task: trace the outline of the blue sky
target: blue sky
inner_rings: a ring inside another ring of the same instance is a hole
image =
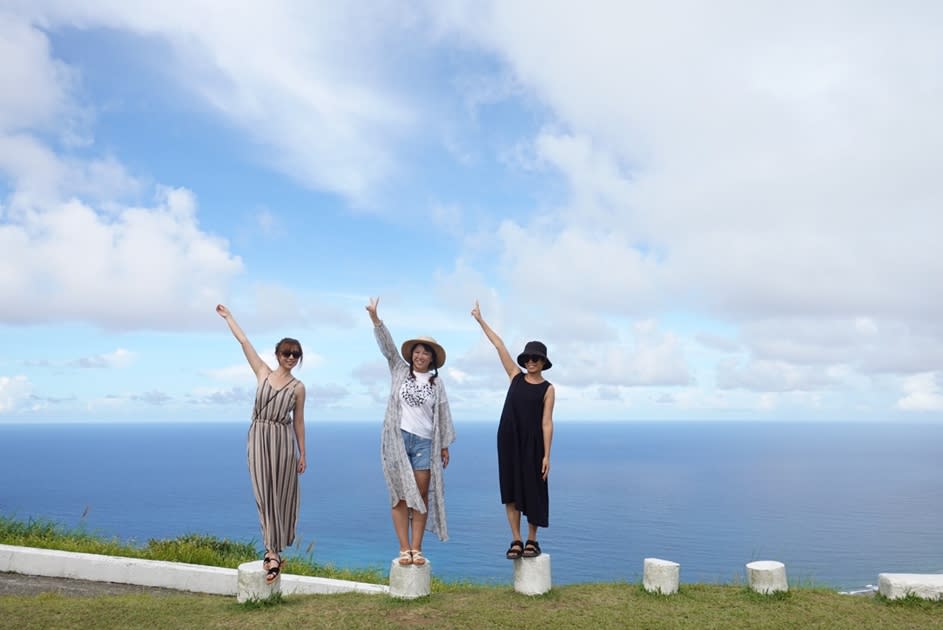
[[[6,0],[0,3],[0,422],[97,421],[247,421],[255,381],[214,305],[228,304],[264,358],[286,334],[303,341],[308,420],[380,421],[389,381],[363,307],[373,295],[396,340],[431,334],[449,351],[443,375],[458,421],[495,421],[507,386],[497,357],[468,313],[475,302],[514,352],[530,339],[545,340],[554,364],[558,420],[940,420],[943,416],[943,258],[938,241],[943,231],[943,75],[943,9],[927,2],[727,3],[545,2],[268,2],[262,3],[182,2]]]

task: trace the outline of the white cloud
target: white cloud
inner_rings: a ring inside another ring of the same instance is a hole
[[[32,385],[27,377],[22,375],[16,376],[0,376],[0,414],[11,412],[22,406],[24,402],[29,400],[32,392]]]
[[[943,376],[939,373],[927,372],[910,376],[903,381],[903,390],[907,394],[897,401],[897,408],[907,411],[943,411]]]
[[[769,393],[773,392],[814,391],[836,386],[840,383],[832,373],[819,367],[790,364],[782,361],[754,360],[742,363],[735,359],[724,359],[717,366],[716,384],[720,389],[743,389]]]
[[[157,406],[162,406],[174,399],[174,398],[165,392],[154,390],[153,390],[139,394],[134,394],[128,397],[133,401],[138,402],[142,402],[146,404]]]
[[[203,372],[206,376],[214,380],[225,382],[240,382],[244,383],[247,381],[251,382],[256,379],[251,368],[246,361],[220,368],[208,369]],[[200,395],[213,393],[219,390],[214,389],[206,392],[197,389]]]
[[[735,340],[728,337],[711,333],[701,333],[696,336],[696,340],[704,346],[710,349],[725,353],[738,352],[741,348],[740,344]]]
[[[195,388],[191,393],[187,395],[188,400],[200,406],[213,405],[219,405],[226,406],[235,404],[242,405],[249,405],[253,399],[253,389],[237,386],[228,389],[224,389],[204,387]],[[244,370],[251,372],[247,365]]]
[[[15,323],[69,319],[88,321],[107,328],[124,329],[139,327],[169,329],[207,323],[207,305],[219,303],[223,288],[242,268],[241,260],[228,253],[226,241],[202,232],[196,222],[194,198],[188,191],[167,189],[155,208],[127,208],[114,215],[106,215],[78,201],[62,203],[49,208],[12,214],[0,227],[0,250],[5,251],[0,266],[0,321]]]
[[[83,368],[122,368],[127,367],[132,363],[136,356],[136,354],[123,348],[119,348],[112,352],[88,357],[83,357],[69,362],[69,366]]]
[[[13,47],[17,54],[3,55],[2,83],[18,87],[0,94],[0,176],[9,180],[9,195],[0,207],[0,321],[13,324],[63,320],[84,321],[111,329],[193,327],[206,322],[206,305],[217,302],[231,279],[243,270],[241,260],[229,254],[227,242],[202,231],[197,222],[194,196],[185,189],[160,188],[155,207],[133,206],[122,200],[141,191],[143,185],[126,171],[124,165],[111,156],[76,157],[58,151],[86,133],[87,115],[77,103],[78,73],[52,58],[46,34],[23,19],[0,11],[0,48]],[[22,11],[38,10],[38,4],[23,5]]]
[[[349,387],[334,383],[324,383],[322,384],[314,384],[307,386],[306,394],[307,399],[314,408],[325,407],[334,407],[339,405],[350,397]]]
[[[170,56],[174,70],[165,75],[196,101],[218,113],[261,146],[261,159],[309,186],[338,192],[358,200],[368,197],[373,187],[396,171],[392,143],[414,124],[412,111],[390,88],[382,66],[390,64],[388,50],[408,48],[417,34],[411,31],[413,18],[405,6],[374,4],[369,11],[355,5],[278,1],[234,7],[209,0],[193,1],[168,0],[158,7],[145,1],[112,2],[107,0],[91,0],[81,3],[41,1],[20,4],[19,15],[47,28],[116,29],[141,37],[142,45],[162,47],[161,63]]]
[[[48,41],[42,33],[22,20],[0,10],[0,58],[5,60],[0,66],[0,85],[6,86],[0,93],[0,132],[14,133],[26,129],[40,129],[62,131],[62,116],[67,117],[75,111],[72,101],[72,93],[77,78],[74,70],[51,58]]]
[[[450,381],[454,382],[460,385],[468,381],[469,377],[468,373],[462,370],[452,367],[448,367],[444,369],[448,375]]]
[[[782,12],[763,5],[683,3],[659,4],[595,3],[592,10],[562,2],[455,2],[435,6],[443,37],[461,37],[490,52],[520,88],[546,105],[555,117],[532,140],[535,163],[564,178],[570,197],[558,206],[505,222],[500,231],[503,279],[520,303],[549,305],[551,313],[644,316],[673,310],[706,315],[734,330],[742,326],[757,374],[733,363],[723,364],[721,379],[726,386],[775,391],[822,388],[834,384],[829,369],[848,363],[865,372],[925,370],[939,362],[943,331],[931,324],[943,319],[943,302],[925,279],[943,276],[937,235],[943,232],[943,181],[936,175],[943,166],[943,132],[936,113],[943,108],[941,9],[921,4],[920,11],[880,5],[799,3]]]

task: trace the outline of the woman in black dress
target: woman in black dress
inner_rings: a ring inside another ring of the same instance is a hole
[[[554,385],[543,378],[542,371],[552,367],[544,344],[538,341],[529,341],[515,363],[501,339],[483,319],[476,300],[472,315],[496,349],[510,382],[497,434],[497,443],[501,500],[505,506],[513,540],[506,554],[506,558],[535,557],[541,553],[537,538],[537,528],[549,526],[549,511],[548,480],[553,429],[552,417],[555,397]],[[522,512],[528,521],[528,537],[526,543],[521,542],[520,522]]]

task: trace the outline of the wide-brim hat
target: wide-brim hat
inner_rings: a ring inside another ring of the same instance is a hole
[[[539,341],[530,341],[526,343],[523,353],[522,351],[517,358],[517,364],[524,368],[524,357],[532,355],[541,357],[544,363],[543,370],[551,369],[552,363],[547,356],[546,345]]]
[[[441,368],[446,363],[446,353],[444,348],[431,337],[422,336],[405,341],[401,347],[401,355],[408,364],[411,359],[412,352],[416,344],[423,344],[434,349],[435,353],[436,362],[437,364],[433,366],[437,369]]]

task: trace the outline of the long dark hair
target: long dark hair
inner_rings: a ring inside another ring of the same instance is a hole
[[[430,378],[430,384],[434,385],[438,374],[438,361],[437,354],[434,348],[422,342],[418,342],[411,347],[408,354],[411,379],[415,380],[415,376],[412,356],[417,346],[421,346],[429,352],[431,353],[432,359],[433,374]]]

